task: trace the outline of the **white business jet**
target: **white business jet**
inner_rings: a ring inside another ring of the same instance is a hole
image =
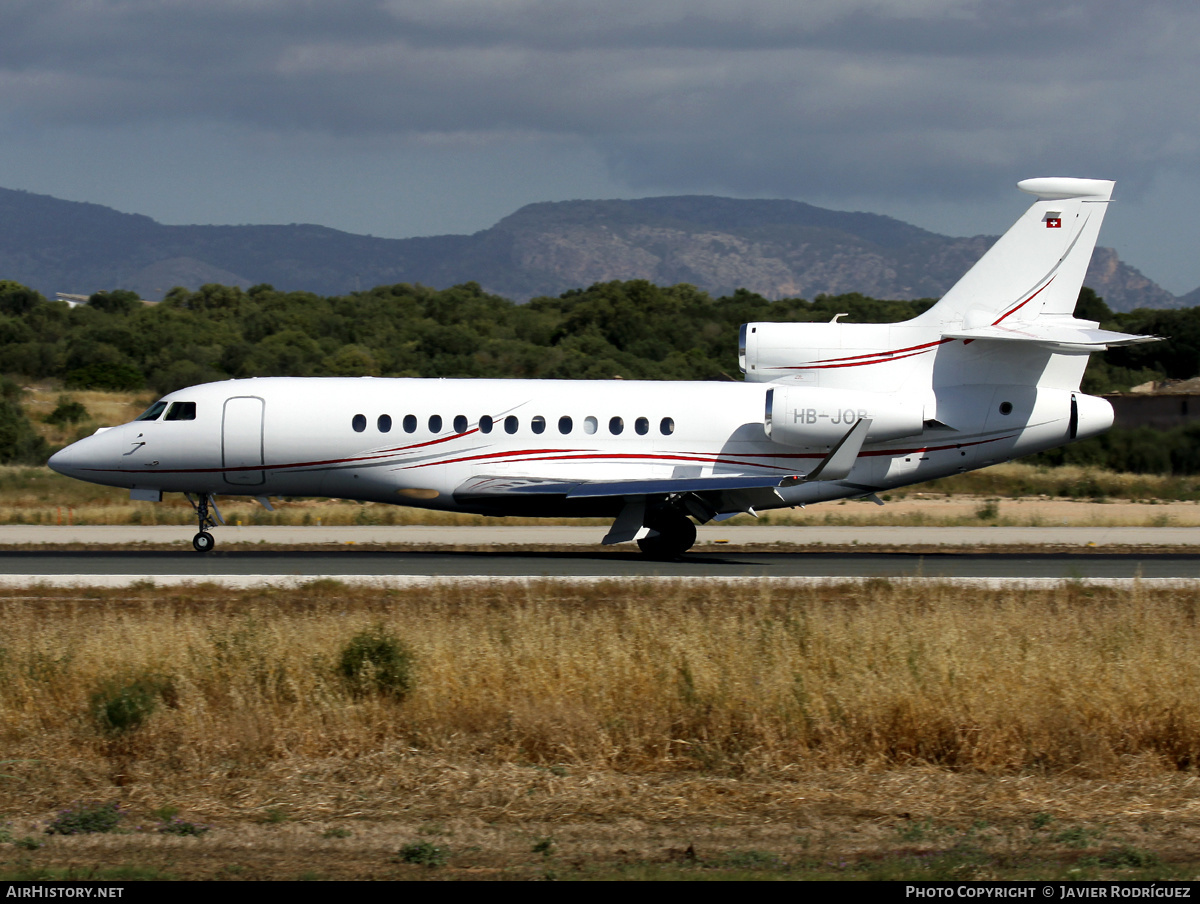
[[[492,515],[613,517],[604,544],[636,540],[650,556],[675,557],[693,546],[698,522],[846,497],[869,498],[891,488],[976,469],[1099,434],[1114,421],[1110,403],[1078,391],[1090,352],[1155,339],[1112,332],[1072,316],[1114,182],[1069,178],[1039,178],[1018,183],[1037,200],[1021,218],[935,306],[913,320],[892,324],[749,323],[740,328],[742,383],[360,378],[255,378],[206,384],[170,393],[129,424],[102,429],[52,456],[52,469],[86,481],[130,489],[132,499],[160,501],[164,492],[185,492],[197,511],[196,551],[212,550],[217,494],[254,497],[270,508],[269,496],[322,496]]]

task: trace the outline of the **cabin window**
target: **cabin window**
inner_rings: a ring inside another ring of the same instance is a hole
[[[573,422],[571,417],[567,416],[563,416],[559,418],[558,427],[560,434],[570,434],[573,429]]]
[[[1004,401],[999,405],[999,413],[1006,416],[1012,413],[1013,407],[1012,402]],[[167,419],[170,419],[169,414]]]
[[[532,418],[530,424],[531,429],[534,434],[542,434],[546,428],[546,419],[542,416],[539,415]]]
[[[416,416],[412,414],[407,414],[403,420],[403,428],[405,432],[410,434],[416,431],[418,423]]]
[[[669,417],[664,417],[660,423],[660,432],[664,435],[669,435],[673,434],[675,427],[673,419]]]
[[[167,406],[167,403],[163,401],[158,401],[135,419],[137,421],[155,421]]]
[[[592,416],[587,416],[584,421],[584,430],[586,434],[595,434],[598,428],[598,422],[596,417]]]
[[[622,433],[624,428],[623,418],[614,415],[609,422],[609,429],[611,434],[618,435]]]
[[[461,434],[466,432],[468,428],[468,420],[466,416],[460,414],[454,418],[453,425],[455,433]]]
[[[361,414],[356,414],[352,420],[352,427],[354,431],[360,433],[365,431],[367,422],[365,415]]]
[[[442,431],[442,419],[440,415],[433,415],[429,417],[428,426],[430,432],[436,434]]]
[[[386,414],[381,414],[377,420],[377,427],[380,433],[388,433],[392,428],[392,418]]]
[[[511,434],[515,434],[518,429],[518,417],[511,415],[504,419],[504,428],[506,433]]]
[[[490,434],[493,428],[493,417],[485,415],[479,419],[479,429],[481,433]]]
[[[649,422],[647,418],[643,417],[638,417],[635,422],[635,430],[638,435],[647,435],[649,428]]]
[[[170,408],[164,418],[164,421],[188,421],[196,419],[196,402],[176,402],[171,404]]]

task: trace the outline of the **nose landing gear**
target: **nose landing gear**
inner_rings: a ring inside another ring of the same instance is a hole
[[[192,543],[194,548],[197,552],[204,553],[210,552],[215,546],[215,540],[208,528],[216,527],[222,521],[214,500],[210,494],[202,493],[193,498],[193,494],[185,493],[186,497],[191,504],[197,516],[199,532],[193,537]],[[210,503],[212,511],[210,514]]]

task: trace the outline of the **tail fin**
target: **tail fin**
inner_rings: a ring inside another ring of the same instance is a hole
[[[1038,200],[934,306],[910,323],[915,325],[962,329],[1026,323],[1042,315],[1066,317],[1072,316],[1114,185],[1112,181],[1069,178],[1037,178],[1017,183],[1020,189],[1036,196]]]

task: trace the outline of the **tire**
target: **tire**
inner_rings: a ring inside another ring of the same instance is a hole
[[[215,545],[215,541],[212,535],[205,531],[201,531],[194,536],[192,541],[194,549],[198,552],[203,553],[211,552]]]
[[[696,541],[696,527],[688,517],[676,511],[670,509],[652,513],[646,520],[645,526],[658,532],[655,536],[647,537],[637,541],[643,553],[652,558],[661,559],[672,559],[677,558],[690,549]]]

